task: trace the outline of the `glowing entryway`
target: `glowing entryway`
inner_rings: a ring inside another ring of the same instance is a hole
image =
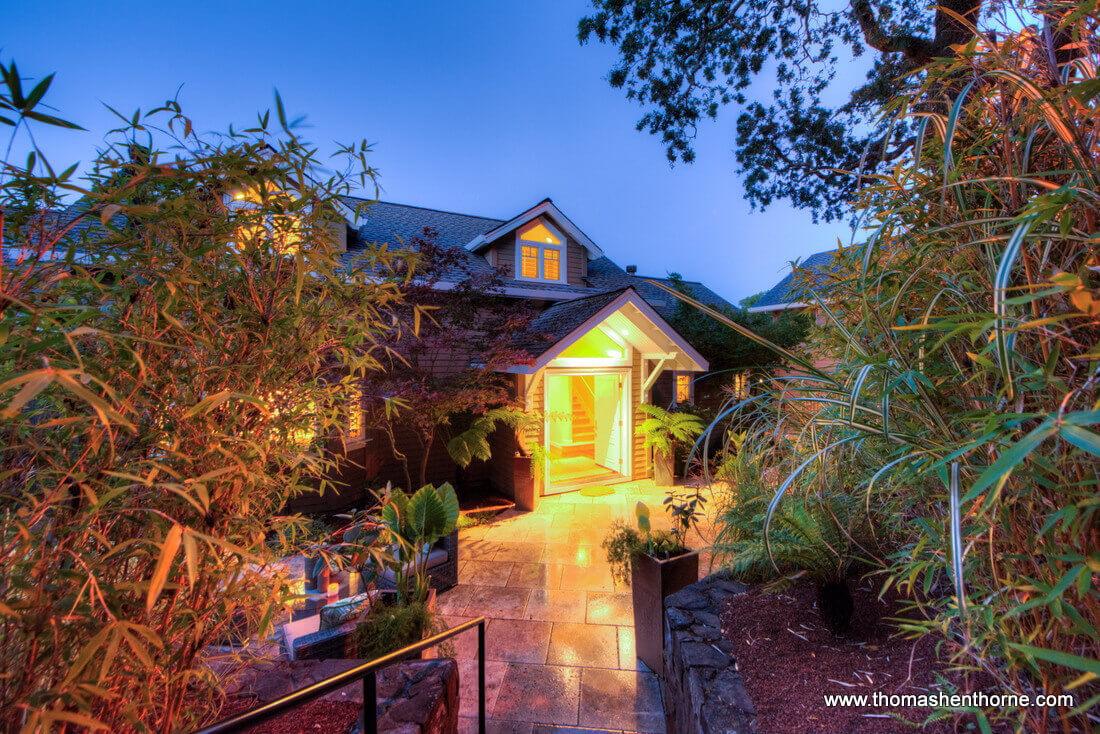
[[[577,372],[552,370],[546,375],[546,473],[545,494],[555,494],[596,484],[623,481],[629,477],[629,442],[626,432],[629,405],[628,370],[614,370]]]

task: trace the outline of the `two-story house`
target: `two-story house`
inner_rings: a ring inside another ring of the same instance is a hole
[[[526,300],[539,311],[522,343],[530,363],[507,368],[517,402],[541,417],[539,429],[519,440],[510,430],[500,430],[493,436],[493,457],[486,465],[462,476],[467,484],[482,482],[523,506],[533,506],[540,496],[651,476],[651,459],[635,429],[643,418],[637,406],[650,402],[666,407],[692,400],[692,378],[708,369],[707,361],[665,320],[679,305],[678,299],[639,276],[633,266],[621,267],[548,198],[507,220],[503,220],[384,202],[347,199],[348,206],[363,213],[348,228],[344,258],[352,259],[375,243],[401,250],[428,228],[435,230],[441,246],[462,246],[467,261],[462,266],[472,272],[494,268],[503,276],[504,296]],[[385,455],[393,452],[385,438],[376,437],[352,459],[371,468],[379,480],[401,482],[403,477]],[[456,471],[443,446],[433,446],[428,481],[454,480]],[[700,283],[683,284],[692,296],[713,306],[729,304]],[[532,444],[544,458],[532,473],[528,460]]]
[[[540,496],[576,490],[586,486],[642,479],[652,475],[652,460],[635,428],[644,419],[638,407],[646,402],[668,408],[694,400],[693,379],[708,368],[707,360],[667,322],[681,301],[650,281],[672,284],[668,279],[640,277],[633,266],[620,267],[548,198],[507,220],[346,197],[345,227],[336,227],[335,241],[346,263],[366,255],[374,244],[398,250],[409,247],[428,227],[438,233],[437,244],[465,252],[462,268],[469,272],[498,270],[503,277],[503,297],[526,300],[538,313],[520,344],[529,359],[506,369],[515,400],[540,418],[538,429],[520,438],[506,428],[493,434],[493,458],[461,473],[462,485],[485,487],[515,500],[521,507],[534,507]],[[344,487],[322,506],[359,501],[366,486],[385,482],[406,483],[386,436],[366,432],[364,420],[351,424],[338,449],[349,459],[335,483]],[[454,481],[460,474],[441,441],[430,448],[428,482]],[[693,298],[712,306],[729,306],[728,302],[700,283],[677,281]],[[83,199],[57,215],[62,222],[75,222],[88,206]],[[80,218],[79,227],[99,228],[98,218]],[[303,510],[318,506],[309,498],[295,504]]]

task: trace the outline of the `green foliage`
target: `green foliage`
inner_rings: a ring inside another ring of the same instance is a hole
[[[602,542],[613,579],[620,583],[629,584],[632,560],[637,555],[646,553],[657,558],[669,558],[684,553],[684,548],[672,533],[667,531],[652,531],[647,527],[642,532],[619,520],[612,523],[610,530]]]
[[[838,254],[839,272],[820,308],[829,321],[820,343],[841,361],[828,375],[804,363],[792,379],[759,396],[736,447],[762,483],[764,536],[774,547],[793,532],[789,504],[812,513],[818,497],[826,508],[856,491],[875,515],[868,520],[885,547],[881,560],[889,584],[914,606],[907,633],[945,635],[944,655],[962,670],[982,669],[1001,688],[1029,694],[1073,690],[1078,707],[984,712],[989,718],[1012,718],[1006,725],[1029,731],[1090,729],[1087,711],[1100,703],[1095,671],[1100,652],[1100,594],[1096,586],[1100,406],[1100,328],[1092,309],[1099,293],[1096,247],[1099,152],[1092,132],[1100,122],[1095,71],[1100,60],[1092,40],[1098,19],[1096,3],[1044,5],[1046,30],[1030,27],[962,49],[960,59],[936,62],[887,113],[919,122],[921,135],[911,158],[861,191],[858,204],[868,225],[869,239]],[[798,533],[808,538],[819,531],[800,516]],[[1053,44],[1083,39],[1070,50]]]
[[[289,497],[320,487],[331,464],[323,444],[339,434],[352,385],[377,367],[375,346],[390,327],[379,315],[400,300],[397,287],[368,276],[387,256],[368,257],[362,269],[344,269],[332,245],[332,226],[342,226],[339,197],[356,185],[373,183],[364,144],[341,149],[362,177],[325,173],[316,150],[298,137],[277,97],[275,115],[264,114],[250,128],[207,137],[174,102],[125,117],[91,161],[87,182],[74,180],[75,165],[62,171],[26,136],[33,153],[25,162],[7,161],[0,177],[0,221],[4,250],[0,279],[0,583],[0,730],[103,729],[113,731],[187,730],[212,713],[221,683],[206,665],[209,645],[230,636],[264,635],[293,589],[276,570],[277,552],[302,520],[280,514]],[[0,122],[16,136],[38,124],[73,127],[41,112],[50,77],[25,90],[13,63],[1,69]]]
[[[703,494],[701,486],[697,485],[693,488],[680,490],[674,487],[666,488],[666,496],[662,502],[664,511],[672,523],[672,532],[682,547],[686,547],[688,535],[690,531],[697,529],[699,520],[703,517],[708,498]]]
[[[853,570],[860,541],[867,542],[870,533],[866,514],[858,497],[840,493],[830,494],[824,497],[804,496],[784,502],[774,514],[768,535],[763,534],[768,497],[736,487],[724,501],[716,523],[718,534],[712,547],[717,560],[741,579],[750,582],[770,581],[775,588],[781,588],[798,577],[820,583],[843,582]]]
[[[360,619],[355,631],[353,646],[358,650],[358,657],[365,660],[373,660],[418,642],[433,632],[438,623],[435,615],[424,601],[412,601],[405,603],[386,604],[382,603],[373,605],[369,613]]]
[[[455,531],[460,513],[458,500],[453,488],[448,482],[437,487],[427,484],[410,497],[399,489],[393,490],[384,498],[379,517],[380,525],[387,531],[386,540],[396,547],[393,560],[388,564],[395,574],[397,590],[403,602],[426,600],[429,588],[426,565],[429,548],[444,537]]]
[[[699,418],[689,413],[667,411],[655,405],[641,404],[637,408],[647,416],[638,427],[637,431],[643,438],[645,446],[659,454],[671,456],[677,444],[692,443],[703,431],[705,426]]]
[[[844,171],[866,175],[887,170],[906,156],[914,141],[915,120],[891,120],[878,117],[879,107],[905,87],[908,76],[936,58],[951,57],[974,36],[973,26],[986,19],[983,10],[1005,6],[980,0],[952,0],[943,11],[932,13],[918,0],[857,0],[832,4],[792,4],[753,0],[593,0],[593,11],[577,23],[580,43],[593,39],[617,47],[619,57],[606,78],[646,109],[636,128],[660,137],[669,161],[694,161],[693,139],[700,124],[731,105],[740,109],[734,148],[747,200],[763,209],[779,198],[831,220],[844,217],[861,179]],[[876,55],[866,81],[845,89],[834,83],[836,73],[864,52]],[[773,93],[748,96],[752,85]],[[767,83],[760,75],[775,75]]]
[[[637,529],[630,527],[621,521],[615,521],[602,542],[613,577],[624,584],[629,581],[631,560],[636,554],[645,553],[659,559],[670,558],[687,552],[686,537],[689,530],[695,528],[705,502],[698,489],[682,498],[670,489],[663,507],[673,522],[672,530],[658,530],[653,528],[649,506],[642,502],[636,502],[635,513]]]
[[[728,382],[733,373],[748,370],[757,372],[770,370],[782,365],[784,360],[773,350],[727,329],[715,329],[713,318],[680,300],[669,321],[670,325],[702,354],[709,364],[710,376],[701,377],[701,382],[719,381]],[[805,341],[809,333],[811,324],[809,317],[801,312],[782,311],[777,314],[747,312],[748,303],[739,308],[720,307],[716,309],[725,316],[769,341],[786,349],[792,349]],[[673,289],[691,296],[690,290],[673,275],[670,279]]]
[[[474,459],[486,461],[491,458],[490,436],[500,423],[519,433],[539,425],[541,418],[511,405],[492,409],[474,419],[469,428],[455,436],[447,443],[447,450],[452,459],[460,466],[466,468]]]

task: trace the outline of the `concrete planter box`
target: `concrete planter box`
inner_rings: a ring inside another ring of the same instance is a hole
[[[698,551],[685,553],[665,560],[659,560],[647,554],[635,555],[632,560],[632,593],[637,657],[658,675],[663,673],[663,629],[664,599],[671,594],[698,580]]]

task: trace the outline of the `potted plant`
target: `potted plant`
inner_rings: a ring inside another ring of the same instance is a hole
[[[688,413],[667,411],[655,405],[643,404],[637,408],[648,417],[640,424],[638,431],[643,438],[645,446],[653,452],[654,482],[660,486],[671,486],[674,481],[673,465],[676,448],[681,444],[693,442],[706,429],[703,421],[698,417]]]
[[[672,529],[667,531],[653,529],[648,506],[641,502],[636,505],[637,529],[619,521],[613,524],[603,543],[614,579],[631,583],[637,656],[657,674],[663,672],[663,604],[665,597],[698,580],[698,552],[686,548],[686,534],[695,527],[705,504],[705,498],[697,491],[679,495],[670,489],[663,504],[672,521]]]

